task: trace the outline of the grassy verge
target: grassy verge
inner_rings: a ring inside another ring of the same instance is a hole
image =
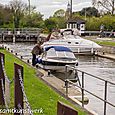
[[[107,46],[113,46],[111,47],[115,46],[115,41],[113,41],[114,38],[109,41],[105,40],[104,41],[104,37],[103,40],[102,40],[93,39],[97,37],[88,37],[85,39],[91,40],[95,42],[100,45]]]
[[[8,52],[4,50],[0,50],[1,53],[2,51],[5,55],[5,67],[7,75],[11,81],[14,75],[14,62],[23,66],[24,68],[24,83],[25,91],[27,96],[32,109],[38,109],[42,108],[43,110],[43,111],[42,115],[56,115],[57,113],[57,101],[59,101],[63,102],[72,106],[76,109],[78,110],[79,114],[80,115],[87,115],[87,113],[82,110],[78,107],[76,107],[74,106],[61,96],[59,94],[54,91],[43,82],[36,76],[36,72],[35,69],[29,66],[13,56],[13,55]],[[12,83],[10,89],[11,87],[11,99],[10,108],[14,108],[14,83]],[[36,115],[41,115],[41,113],[36,113]]]
[[[109,46],[115,46],[115,42],[111,41],[94,41],[100,45]]]

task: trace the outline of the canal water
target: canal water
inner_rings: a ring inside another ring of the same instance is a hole
[[[78,69],[80,69],[86,72],[97,76],[104,79],[112,82],[115,83],[115,61],[104,58],[93,56],[77,56],[76,54],[77,60],[78,58],[79,64]],[[31,61],[31,51],[35,44],[29,43],[15,43],[17,44],[12,43],[8,43],[4,45],[6,45],[20,56],[21,54],[25,60],[30,59]],[[90,91],[91,91],[95,94],[103,98],[104,98],[104,82],[101,81],[93,78],[87,75],[86,77],[85,75],[85,88]],[[104,104],[103,102],[87,93],[85,93],[89,99],[89,103],[86,105],[84,106],[94,111],[99,115],[103,115],[103,110]],[[115,86],[108,84],[107,92],[108,92],[107,98],[110,103],[115,104]],[[107,115],[115,115],[115,107],[112,107],[107,104]],[[57,77],[64,77],[64,74],[57,74]]]

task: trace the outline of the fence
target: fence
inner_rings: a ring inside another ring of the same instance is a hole
[[[41,29],[39,28],[15,28],[14,30],[11,28],[0,28],[0,41],[3,42],[37,42],[38,39],[40,34]]]
[[[69,84],[70,84],[81,89],[82,95],[82,107],[84,107],[84,92],[86,92],[99,99],[104,103],[104,108],[103,112],[104,110],[104,115],[108,114],[107,113],[107,104],[108,104],[113,107],[115,107],[115,105],[108,101],[107,97],[108,91],[107,93],[108,84],[114,85],[115,87],[115,83],[113,83],[111,82],[98,77],[88,73],[80,70],[72,66],[67,65],[66,68],[66,74],[69,68],[69,70],[72,69],[74,71],[78,72],[76,73],[80,72],[82,74],[81,79],[82,83],[81,81],[81,85],[78,85],[70,80],[69,81],[67,74],[66,77],[65,81],[66,89],[66,96],[68,96],[68,92],[69,92],[68,88]],[[91,76],[91,77],[99,80],[104,82],[104,99],[101,97],[100,97],[97,95],[86,89],[84,83],[85,85],[85,79],[84,81],[85,75],[87,75]]]
[[[29,110],[28,113],[29,111],[29,115],[33,115],[28,101],[24,88],[23,75],[23,67],[15,63],[14,62],[15,74],[15,109],[19,110],[22,109],[20,110],[25,109]],[[24,109],[24,102],[26,106]],[[13,114],[16,115],[17,115],[17,113]],[[23,115],[23,112],[22,113]]]
[[[78,115],[78,112],[76,110],[69,106],[62,103],[63,102],[58,102],[57,105],[57,115]]]
[[[23,67],[15,63],[14,62],[15,78],[13,78],[15,83],[15,90],[14,88],[15,100],[14,98],[15,108],[13,109],[18,110],[22,113],[14,113],[14,115],[21,115],[21,114],[23,115],[24,114],[22,110],[24,109],[29,110],[26,112],[30,115],[34,115],[33,114],[30,107],[26,94],[24,89],[23,76]],[[8,109],[8,105],[10,102],[10,84],[11,84],[13,80],[11,82],[8,78],[6,74],[4,66],[5,62],[5,55],[2,53],[0,53],[0,105],[1,105],[7,109]]]
[[[115,32],[111,31],[102,31],[104,32],[96,31],[80,31],[80,34],[83,36],[99,36],[100,34],[100,37],[115,37]]]
[[[6,107],[7,108],[8,108],[8,104],[10,99],[10,92],[9,94],[10,90],[10,82],[7,76],[6,77],[5,67],[4,69],[5,59],[5,55],[1,53],[0,54],[0,81],[1,79],[0,84],[0,93],[1,91],[0,96],[0,104]]]
[[[23,67],[15,63],[14,64],[14,77],[11,82],[6,75],[5,68],[4,69],[5,59],[5,55],[1,53],[0,54],[0,105],[5,106],[8,111],[8,108],[9,110],[8,105],[10,98],[10,85],[14,80],[14,96],[15,94],[14,102],[15,106],[14,104],[14,115],[24,115],[26,111],[26,114],[29,115],[27,114],[32,115],[33,115],[33,111],[32,111],[26,95],[24,88],[23,70]],[[73,115],[78,115],[78,112],[74,109],[71,107],[60,102],[58,102],[57,105],[57,115],[68,115],[66,114]]]

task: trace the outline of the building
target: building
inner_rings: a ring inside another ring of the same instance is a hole
[[[71,16],[71,4],[68,2],[66,11],[65,16],[66,20],[69,20]]]
[[[81,19],[77,17],[75,19],[71,19],[67,20],[67,27],[66,25],[67,29],[76,29],[80,31],[84,31],[85,29],[85,20]]]
[[[79,31],[84,31],[85,29],[85,20],[78,18],[80,17],[73,18],[72,15],[72,5],[71,7],[72,3],[70,4],[68,1],[67,7],[66,14],[65,12],[65,17],[67,21],[67,25],[66,28],[69,29],[77,29]]]

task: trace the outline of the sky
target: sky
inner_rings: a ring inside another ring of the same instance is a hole
[[[60,10],[58,9],[62,9],[66,10],[67,9],[67,5],[69,1],[70,3],[70,0],[30,0],[31,5],[36,6],[36,10],[40,12],[42,14],[43,14],[45,19],[48,18],[48,17],[53,15],[55,11]],[[78,11],[85,7],[93,6],[92,5],[92,0],[73,0],[73,9],[71,10],[76,11]],[[0,3],[3,4],[8,4],[10,0],[0,0]],[[28,3],[28,0],[21,0],[24,1],[26,3]]]

